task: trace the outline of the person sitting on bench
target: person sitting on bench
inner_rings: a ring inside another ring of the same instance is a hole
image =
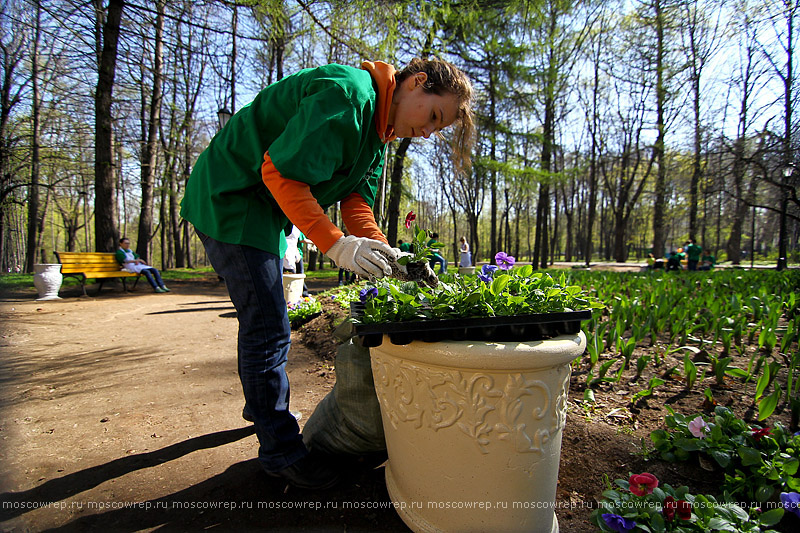
[[[116,259],[122,265],[122,269],[130,272],[143,274],[153,288],[156,293],[163,293],[171,291],[164,284],[160,275],[159,271],[155,268],[146,264],[144,260],[140,259],[140,256],[130,249],[130,240],[126,237],[122,237],[119,242],[121,247],[116,251]]]

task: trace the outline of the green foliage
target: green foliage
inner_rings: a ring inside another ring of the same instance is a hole
[[[422,229],[415,223],[411,244],[411,255],[404,255],[398,261],[399,264],[406,265],[410,262],[423,262],[427,263],[434,249],[439,249],[445,246],[442,242],[434,241],[430,242],[430,233],[426,230]]]
[[[313,297],[308,296],[297,302],[289,303],[287,306],[287,311],[290,322],[294,325],[298,323],[304,322],[314,317],[322,312],[322,306],[320,302]]]
[[[792,435],[780,423],[771,428],[753,427],[735,416],[731,410],[717,405],[713,416],[707,420],[701,415],[691,418],[675,412],[668,407],[669,415],[664,419],[668,430],[656,430],[649,435],[662,459],[669,461],[686,461],[696,454],[701,454],[713,460],[725,474],[725,481],[721,488],[725,501],[751,501],[766,502],[781,492],[797,492],[800,488],[800,478],[797,473],[800,462],[797,457],[800,446],[800,435]]]
[[[566,284],[566,278],[562,275],[558,281],[547,273],[533,271],[530,265],[503,271],[497,270],[494,277],[484,274],[462,276],[458,275],[443,275],[437,288],[419,287],[416,283],[386,279],[367,285],[378,290],[365,299],[365,311],[359,320],[364,323],[394,322],[399,321],[507,316],[603,308],[601,304],[583,292],[580,287]]]
[[[623,518],[630,527],[624,531],[641,532],[705,532],[710,531],[751,532],[772,531],[767,528],[778,523],[785,513],[782,508],[775,509],[762,513],[758,510],[747,511],[734,503],[719,502],[716,498],[710,495],[692,495],[686,486],[675,488],[665,483],[649,487],[644,490],[636,489],[637,495],[632,488],[632,482],[637,476],[631,476],[630,480],[616,479],[613,486],[606,481],[608,489],[603,492],[599,507],[590,516],[590,520],[602,531],[619,531],[624,530],[611,526]]]

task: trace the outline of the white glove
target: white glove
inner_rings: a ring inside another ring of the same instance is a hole
[[[413,253],[400,251],[398,248],[392,248],[398,272],[393,272],[393,277],[403,281],[408,281],[421,282],[431,287],[436,287],[438,284],[438,278],[433,270],[431,269],[428,261],[423,261],[420,263],[414,263],[414,267],[413,272],[409,272],[407,266],[398,262],[403,256],[413,256]]]
[[[397,248],[392,248],[392,252],[396,262],[397,262],[397,266],[402,273],[407,274],[407,269],[405,265],[399,263],[400,259],[405,256],[411,256],[415,255],[409,252],[404,252]]]
[[[360,276],[375,278],[379,278],[392,273],[392,269],[387,258],[394,258],[394,253],[389,245],[377,240],[350,235],[339,238],[326,254],[340,267],[353,272]]]

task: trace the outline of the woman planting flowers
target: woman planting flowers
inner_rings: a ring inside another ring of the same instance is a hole
[[[284,229],[293,223],[338,265],[363,277],[377,278],[394,273],[400,252],[390,246],[371,213],[388,143],[397,138],[428,137],[455,124],[454,156],[458,163],[468,164],[472,129],[472,85],[464,73],[445,60],[416,58],[400,71],[383,62],[364,62],[361,69],[336,64],[302,70],[263,89],[250,104],[241,108],[211,141],[194,166],[186,186],[180,214],[195,227],[216,272],[224,278],[239,320],[238,352],[240,377],[247,406],[253,416],[259,444],[258,458],[263,470],[301,488],[327,488],[336,484],[340,473],[305,447],[296,420],[289,414],[289,383],[285,369],[291,339],[289,322],[281,284],[281,251]],[[348,236],[326,216],[324,209],[339,202]]]

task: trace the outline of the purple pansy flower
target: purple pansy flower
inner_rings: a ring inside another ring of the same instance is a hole
[[[800,493],[796,492],[787,493],[783,491],[780,495],[780,500],[785,510],[794,514],[800,517]]]
[[[482,266],[482,273],[485,275],[489,276],[493,274],[498,268],[497,266],[488,264],[486,264]]]
[[[361,303],[365,303],[368,299],[378,297],[378,291],[377,287],[367,288],[363,289],[359,292],[359,296]]]
[[[601,515],[606,525],[615,531],[621,533],[633,530],[636,526],[636,522],[627,519],[617,514],[606,513]]]
[[[506,254],[505,252],[498,252],[495,257],[495,261],[501,270],[507,270],[514,266],[515,258]]]
[[[483,265],[480,274],[479,272],[478,277],[482,282],[488,283],[492,281],[492,274],[496,271],[498,267],[494,265],[485,264]]]

